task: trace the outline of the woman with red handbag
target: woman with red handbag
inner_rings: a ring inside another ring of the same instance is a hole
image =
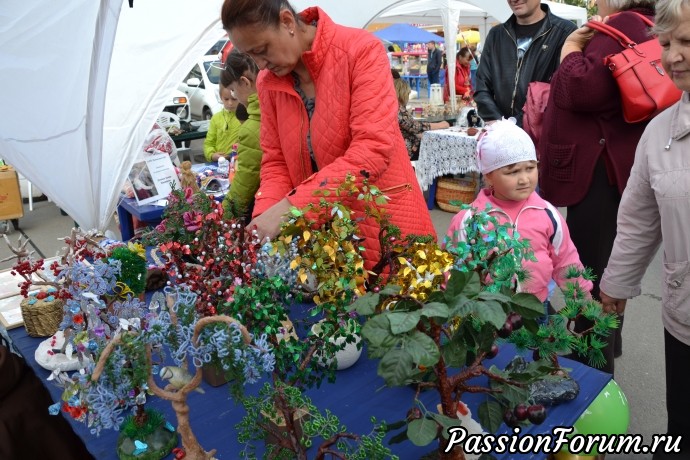
[[[621,52],[621,45],[610,37],[584,26],[576,30],[566,40],[561,51],[561,65],[552,77],[549,100],[544,116],[542,135],[538,147],[540,154],[540,194],[556,206],[567,207],[567,224],[583,265],[591,268],[596,278],[592,292],[594,298],[599,298],[599,282],[607,263],[616,234],[616,218],[621,195],[626,185],[633,162],[636,146],[648,122],[628,123],[624,120],[619,89],[611,71],[603,63],[605,56]],[[646,23],[637,15],[641,14],[653,20],[655,0],[597,0],[598,13],[608,25],[619,30],[639,44],[653,38]],[[622,315],[620,326],[611,337],[610,343],[603,351],[607,361],[605,371],[614,373],[614,356],[622,354],[620,333],[622,326]],[[588,324],[578,324],[579,328],[586,329]]]

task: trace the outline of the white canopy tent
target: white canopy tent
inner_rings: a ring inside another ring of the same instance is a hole
[[[353,27],[362,28],[394,7],[411,3],[421,3],[426,0],[353,0],[349,1],[333,0],[316,1],[312,0],[291,0],[292,5],[299,10],[313,5],[317,5],[324,9],[336,22]],[[464,0],[465,3],[481,8],[491,16],[503,21],[510,16],[511,12],[505,0]]]
[[[430,25],[439,25],[444,24],[443,19],[450,11],[446,9],[444,4],[438,5],[431,5],[429,0],[417,0],[412,2],[396,6],[390,9],[371,21],[378,23],[410,23]],[[452,0],[450,3],[455,6],[455,11],[459,12],[457,21],[459,26],[476,26],[480,32],[480,36],[485,37],[489,27],[495,23],[502,22],[483,9],[479,7],[463,1]],[[506,19],[510,14],[510,10],[507,8]]]
[[[481,37],[486,37],[489,27],[497,23],[506,21],[512,13],[507,2],[478,2],[454,0],[414,0],[406,2],[394,4],[369,22],[394,23],[404,22],[409,23],[435,25],[443,24],[446,54],[449,69],[455,69],[456,39],[456,32],[459,26],[477,26]],[[583,8],[550,1],[542,0],[555,15],[574,21],[579,25],[587,21],[587,10]],[[452,104],[455,99],[454,72],[449,72],[448,78]]]
[[[368,22],[408,22],[426,24],[443,24],[445,49],[448,69],[455,69],[456,41],[459,25],[474,24],[480,23],[480,35],[485,36],[489,19],[493,22],[503,22],[512,14],[507,2],[486,0],[482,2],[471,0],[462,1],[454,0],[413,0],[392,4]],[[450,90],[450,105],[455,108],[455,72],[448,72],[447,78]]]
[[[574,21],[579,27],[588,21],[587,13],[587,9],[585,8],[547,0],[542,0],[542,3],[547,4],[553,13],[557,16]]]
[[[195,2],[192,8],[187,0],[136,0],[132,9],[122,0],[72,0],[68,2],[35,0],[28,2],[2,2],[0,9],[0,86],[4,87],[3,103],[4,109],[0,114],[0,156],[36,185],[83,228],[106,228],[115,210],[122,186],[146,135],[175,88],[200,56],[223,34],[218,18],[222,0]]]
[[[441,25],[444,11],[428,0],[415,0],[404,4],[397,4],[369,22],[432,24]],[[460,26],[475,26],[479,28],[481,36],[485,36],[487,31],[486,27],[496,23],[503,22],[510,16],[511,12],[507,6],[507,2],[503,2],[506,6],[504,10],[492,9],[495,13],[500,12],[501,18],[495,17],[483,8],[464,1],[452,0],[452,3],[457,4],[459,15],[458,22]],[[545,0],[541,2],[547,4],[553,13],[559,16],[576,22],[578,26],[584,24],[587,20],[587,12],[585,8]]]
[[[135,0],[133,9],[123,0],[72,0],[68,2],[33,0],[29,2],[1,2],[0,7],[0,85],[5,88],[0,116],[0,155],[45,193],[83,228],[106,229],[116,207],[120,191],[146,135],[174,89],[195,62],[222,34],[219,17],[222,0],[189,1],[185,0]],[[338,23],[360,28],[395,6],[410,3],[415,0],[328,0],[317,2],[310,0],[292,0],[298,10],[317,3]],[[452,0],[428,0],[436,10],[448,12],[443,20],[448,50],[455,44],[455,33],[461,10]],[[505,0],[465,0],[501,22],[511,14]]]

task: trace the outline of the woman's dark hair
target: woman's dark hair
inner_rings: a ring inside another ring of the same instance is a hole
[[[457,53],[456,58],[463,57],[467,57],[471,55],[470,51],[468,47],[462,47]]]
[[[400,79],[401,77],[399,71],[395,69],[391,69],[391,73],[394,80],[396,79]]]
[[[225,0],[221,12],[221,18],[224,30],[229,31],[238,26],[249,26],[253,25],[274,26],[278,26],[280,19],[280,11],[287,8],[295,17],[298,22],[300,19],[294,9],[287,0]]]
[[[395,52],[395,49],[393,45],[389,45],[387,49],[390,52]]]
[[[254,82],[258,73],[258,68],[255,62],[250,56],[235,49],[233,49],[228,55],[225,62],[225,67],[220,76],[220,85],[227,87],[231,84],[237,82],[243,76]]]
[[[243,104],[239,103],[236,108],[235,113],[236,118],[241,122],[247,121],[248,117],[248,113],[246,108]]]

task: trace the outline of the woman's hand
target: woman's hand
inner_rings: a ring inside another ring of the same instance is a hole
[[[227,158],[227,152],[215,152],[217,153],[213,153],[211,159],[213,160],[211,161],[217,162],[220,157],[224,157]]]
[[[619,299],[613,298],[603,292],[600,292],[600,297],[603,309],[605,313],[616,313],[620,315],[624,313],[625,308],[627,301],[626,299]]]
[[[246,228],[248,232],[256,231],[257,235],[262,242],[266,239],[270,240],[274,238],[280,233],[280,229],[282,222],[286,220],[285,214],[287,213],[291,206],[290,202],[285,198],[284,198],[265,211],[265,212],[253,219]]]
[[[581,52],[594,35],[595,30],[584,25],[572,32],[566,39],[563,45],[561,53],[561,63],[568,54],[575,52]],[[602,17],[595,15],[589,19],[595,21],[602,21]],[[604,21],[609,18],[605,18]]]

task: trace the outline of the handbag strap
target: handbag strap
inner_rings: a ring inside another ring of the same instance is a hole
[[[608,35],[616,40],[625,48],[634,48],[637,44],[619,30],[603,22],[590,20],[585,26]],[[636,15],[645,22],[648,26],[652,27],[655,25],[653,21],[641,14],[636,12],[630,12]]]

